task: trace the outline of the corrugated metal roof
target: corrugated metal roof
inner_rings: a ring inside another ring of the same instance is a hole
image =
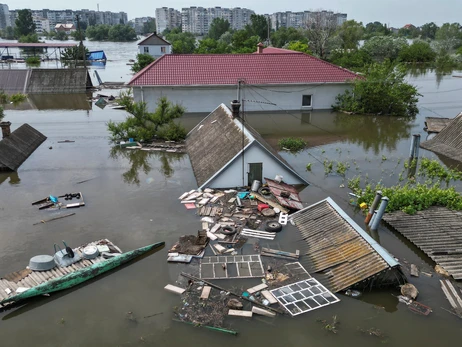
[[[385,214],[383,220],[419,248],[457,280],[462,279],[462,213],[457,211],[453,211],[444,207],[434,206],[426,210],[417,212],[415,215],[409,215],[399,211]]]
[[[28,77],[30,73],[30,69],[0,69],[0,90],[3,90],[6,94],[24,93],[27,87]]]
[[[7,170],[16,171],[19,167],[46,139],[44,135],[29,125],[28,124],[24,124],[0,141],[0,170]]]
[[[87,56],[87,60],[91,61],[94,60],[106,60],[107,58],[104,51],[102,50],[100,51],[95,51],[89,52]]]
[[[385,270],[400,265],[397,261],[380,245],[353,221],[330,197],[293,214],[289,217],[299,230],[307,246],[307,257],[313,272],[327,272],[328,278],[328,285],[332,291],[337,292],[369,278]]]
[[[237,85],[238,81],[243,80],[248,84],[270,85],[287,84],[332,83],[343,83],[362,77],[352,72],[309,55],[305,54],[282,53],[277,54],[268,54],[167,54],[158,59],[135,75],[129,83],[133,86],[161,86],[172,85],[179,86],[192,85]]]
[[[77,46],[77,44],[75,43],[29,43],[7,42],[0,42],[0,48],[64,48]]]

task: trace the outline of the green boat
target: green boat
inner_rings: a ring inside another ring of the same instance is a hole
[[[0,301],[0,305],[20,301],[29,298],[70,288],[75,286],[122,265],[151,251],[158,250],[164,247],[165,242],[159,242],[121,254],[105,260],[95,263],[91,265],[77,270],[61,277],[55,278],[28,289],[23,292]]]

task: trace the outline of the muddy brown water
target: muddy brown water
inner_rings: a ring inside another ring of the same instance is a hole
[[[341,302],[291,319],[287,317],[242,319],[230,317],[228,326],[240,332],[237,337],[230,336],[173,322],[172,308],[181,304],[178,296],[164,291],[163,287],[169,283],[174,284],[185,265],[166,264],[167,249],[183,234],[195,233],[200,226],[199,218],[179,204],[178,195],[197,187],[187,155],[120,151],[112,150],[107,138],[106,121],[124,119],[124,112],[94,107],[90,110],[19,110],[7,112],[7,119],[13,122],[14,128],[27,121],[49,138],[14,174],[0,174],[0,273],[4,274],[24,268],[32,255],[52,253],[54,243],[63,240],[74,246],[101,238],[109,238],[125,251],[159,241],[165,241],[167,247],[148,257],[76,288],[33,300],[23,306],[0,313],[0,330],[1,346],[110,346],[155,345],[177,346],[216,345],[298,346],[381,345],[406,346],[459,344],[462,331],[461,320],[440,308],[450,308],[440,288],[437,276],[409,278],[420,290],[419,301],[434,309],[428,318],[412,313],[392,295],[398,292],[385,290],[366,293],[358,300],[339,294]],[[347,178],[358,174],[367,175],[371,181],[395,184],[409,150],[410,136],[415,133],[426,136],[422,129],[424,116],[440,115],[453,118],[460,110],[462,105],[459,98],[462,80],[450,76],[436,77],[432,71],[411,79],[424,96],[421,100],[421,113],[414,119],[349,116],[328,112],[297,113],[249,114],[248,121],[273,145],[282,137],[297,136],[305,138],[312,147],[298,154],[281,153],[295,169],[313,183],[300,194],[307,205],[330,196],[362,226],[363,216],[348,203],[348,189],[339,187],[347,182],[334,173],[325,177],[323,159],[350,162]],[[52,217],[53,213],[36,210],[30,202],[49,195],[71,192],[82,191],[87,205],[75,211],[76,215],[49,223],[31,226],[42,219]],[[413,263],[430,273],[434,265],[430,259],[398,235],[383,226],[372,236],[404,264]],[[289,226],[269,245],[290,251],[300,248],[298,233]],[[335,315],[340,323],[336,335],[323,328]],[[203,115],[186,115],[182,122],[191,129]],[[377,328],[386,335],[383,339],[359,331]],[[259,283],[256,279],[242,282],[250,287]],[[421,155],[438,159],[434,154],[422,150]],[[312,172],[306,172],[306,163],[312,163]],[[232,286],[225,280],[217,282],[221,286]],[[125,69],[122,59],[118,62],[120,69]],[[72,139],[75,143],[57,143]],[[149,318],[142,317],[162,313]]]

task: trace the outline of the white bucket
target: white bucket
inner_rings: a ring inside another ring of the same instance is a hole
[[[254,180],[251,187],[251,190],[255,192],[258,191],[259,187],[260,189],[261,183],[261,182],[257,180]]]
[[[276,175],[274,180],[279,183],[281,183],[282,179],[283,181],[283,176],[281,175]]]

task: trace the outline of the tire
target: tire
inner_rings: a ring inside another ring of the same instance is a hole
[[[267,196],[271,195],[271,192],[269,188],[265,187],[261,187],[260,189],[259,187],[258,193],[263,196]]]
[[[222,230],[221,233],[225,235],[231,235],[235,234],[237,230],[235,230],[237,229],[231,226],[224,226],[223,228],[222,226]]]
[[[269,232],[280,232],[282,229],[282,225],[278,222],[273,220],[271,221],[267,221],[265,226],[265,230]]]

